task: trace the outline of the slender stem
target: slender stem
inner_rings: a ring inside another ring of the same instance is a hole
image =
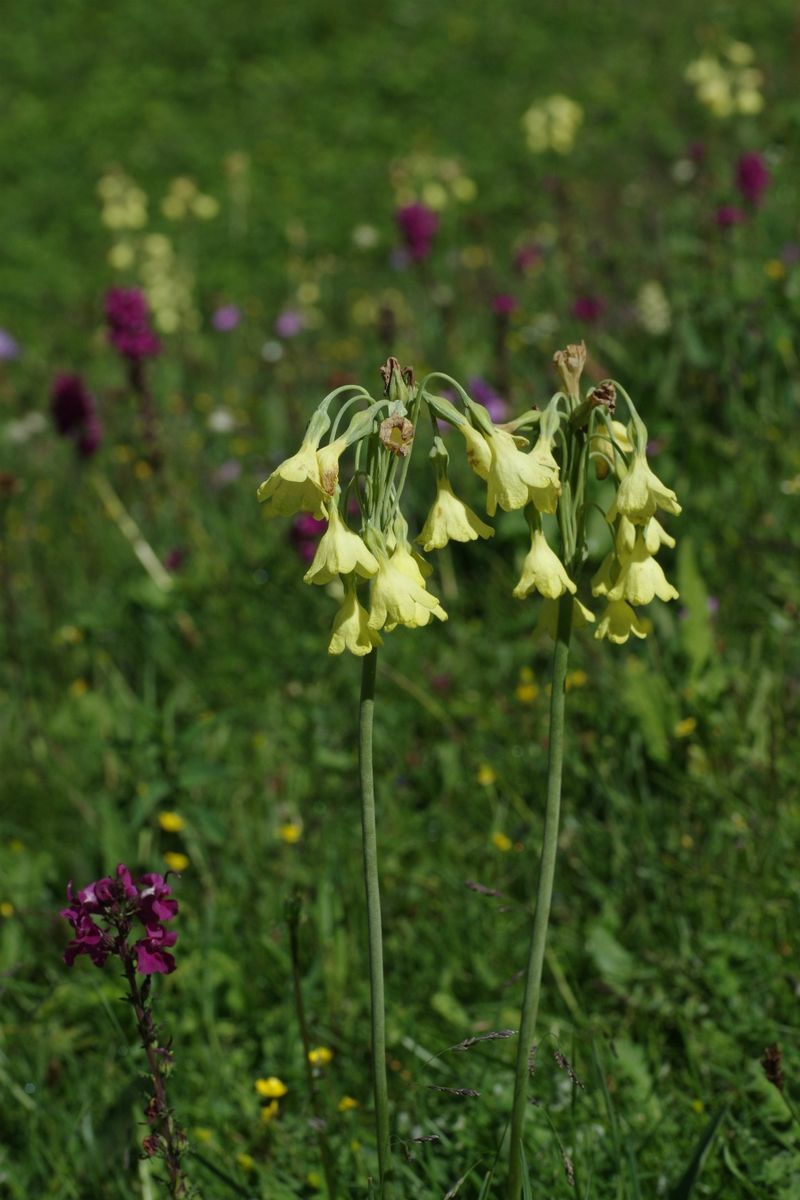
[[[528,1101],[527,1092],[529,1065],[538,1013],[544,959],[555,872],[560,812],[564,730],[565,688],[572,620],[573,601],[571,595],[565,594],[559,602],[558,625],[552,665],[552,686],[550,710],[548,779],[545,817],[536,904],[527,968],[519,1035],[509,1147],[509,1170],[507,1200],[519,1200],[522,1184],[522,1163],[523,1129]]]
[[[337,1191],[334,1161],[329,1147],[325,1130],[326,1125],[320,1105],[318,1091],[310,1058],[311,1047],[305,1012],[300,967],[298,924],[299,913],[289,920],[290,949],[295,1003],[303,1048],[308,1092],[314,1117],[318,1143],[329,1200],[336,1200]]]
[[[359,718],[359,757],[362,811],[363,856],[367,907],[371,1004],[372,1061],[377,1143],[380,1175],[378,1193],[379,1200],[391,1200],[388,1095],[386,1065],[382,931],[378,868],[373,767],[373,725],[375,686],[377,666],[377,650],[373,649],[363,660]]]

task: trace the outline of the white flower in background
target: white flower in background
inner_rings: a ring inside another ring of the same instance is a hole
[[[378,229],[370,224],[363,223],[356,226],[352,232],[352,242],[358,249],[367,250],[373,248],[378,244],[380,237]]]
[[[762,71],[753,66],[754,52],[750,46],[741,42],[731,42],[724,50],[722,59],[712,54],[705,54],[688,65],[685,72],[685,79],[694,87],[696,98],[716,116],[723,119],[737,113],[745,115],[755,115],[763,109],[764,101],[761,89],[764,79]]]
[[[550,149],[560,154],[567,154],[572,150],[577,132],[583,120],[583,110],[579,104],[562,94],[554,94],[530,107],[523,116],[522,121],[529,149],[534,153],[543,153]]]
[[[667,332],[671,325],[671,306],[661,283],[657,280],[651,280],[643,283],[638,292],[636,302],[636,311],[639,322],[645,331],[652,336],[659,336]]]
[[[129,230],[142,228],[147,222],[147,211],[148,199],[146,194],[131,178],[121,171],[117,170],[108,173],[99,180],[97,190],[102,205],[101,216],[102,223],[108,228],[116,230]]]
[[[38,412],[32,412],[19,419],[7,422],[3,428],[4,438],[15,444],[24,444],[32,437],[42,432],[47,428],[48,422],[43,414]]]
[[[209,415],[207,421],[208,428],[213,432],[218,433],[230,433],[236,426],[236,420],[232,412],[225,408],[220,407],[213,410]]]

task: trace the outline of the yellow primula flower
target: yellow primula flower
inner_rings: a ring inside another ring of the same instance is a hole
[[[487,484],[486,508],[489,515],[494,516],[498,505],[507,512],[522,508],[531,500],[537,501],[534,493],[540,493],[547,497],[554,486],[560,492],[560,485],[545,455],[540,459],[534,456],[534,452],[526,453],[520,450],[513,435],[505,430],[495,429],[488,440],[491,456]]]
[[[627,453],[633,453],[633,446],[626,427],[622,422],[612,419],[611,424],[612,439],[608,437],[604,427],[590,438],[590,448],[593,453],[605,455],[611,462],[615,462],[615,449]],[[601,480],[606,478],[610,469],[610,464],[603,458],[597,456],[594,460],[596,477]]]
[[[647,605],[656,596],[663,601],[667,601],[678,598],[678,592],[667,580],[661,567],[647,551],[644,538],[638,535],[632,554],[623,561],[617,581],[608,592],[609,601],[627,600],[631,605]]]
[[[320,520],[326,516],[323,504],[327,494],[323,491],[315,443],[306,439],[295,455],[283,462],[258,488],[257,499],[267,505],[267,515],[289,517],[301,511],[310,512]]]
[[[455,495],[449,481],[445,476],[438,480],[436,497],[421,533],[416,540],[421,543],[426,552],[444,547],[448,541],[466,542],[475,540],[479,537],[489,538],[494,535],[494,529],[481,521],[477,515]]]
[[[517,598],[524,598],[535,590],[549,599],[556,599],[567,591],[574,594],[577,587],[569,578],[563,565],[548,543],[541,529],[534,529],[532,533],[532,542],[530,551],[524,560],[521,577],[512,594]]]
[[[348,444],[348,439],[343,435],[317,452],[317,460],[319,468],[321,485],[323,489],[328,495],[332,496],[338,483],[339,471],[339,460]]]
[[[381,556],[379,560],[379,570],[372,583],[371,607],[367,625],[372,630],[386,629],[388,633],[400,624],[413,628],[427,625],[433,615],[444,622],[448,616],[436,597],[427,591],[420,570],[413,557],[404,547],[399,547],[391,557]],[[412,573],[412,569],[417,572],[418,578]]]
[[[637,452],[628,467],[627,473],[619,486],[616,498],[608,515],[608,520],[614,520],[617,515],[625,516],[635,524],[642,524],[654,515],[657,506],[677,516],[682,511],[675,493],[661,482],[649,466],[644,452]]]
[[[331,637],[328,648],[328,653],[334,655],[342,654],[345,649],[356,656],[361,657],[369,654],[374,647],[382,645],[382,639],[378,633],[369,626],[369,615],[366,609],[359,603],[355,587],[351,586],[346,587],[344,600],[334,619]]]
[[[645,638],[647,631],[643,623],[631,607],[623,599],[609,602],[594,634],[596,639],[607,638],[618,645],[627,642],[631,633],[638,638]]]
[[[559,605],[557,600],[543,600],[535,631],[536,634],[545,633],[554,640],[557,636],[558,616]],[[573,602],[572,615],[572,630],[578,630],[595,621],[594,614],[576,598]]]
[[[288,1088],[279,1077],[258,1078],[255,1082],[255,1088],[260,1097],[272,1099],[278,1099],[288,1094]]]
[[[308,1052],[308,1061],[313,1066],[326,1066],[332,1061],[333,1055],[333,1051],[326,1047],[319,1047],[313,1049]]]
[[[535,506],[539,512],[552,514],[556,512],[558,502],[562,489],[559,476],[559,467],[552,453],[552,438],[542,433],[533,448],[527,456],[541,470],[546,481],[542,486],[532,487],[530,495]]]
[[[593,596],[607,596],[616,581],[619,565],[615,554],[612,550],[604,559],[591,581],[591,588]]]
[[[487,439],[471,425],[466,422],[458,426],[459,430],[465,438],[467,459],[472,470],[483,480],[487,480],[491,464],[491,453]]]
[[[378,572],[378,562],[359,535],[349,529],[339,513],[338,505],[332,501],[328,507],[328,528],[319,543],[313,560],[304,577],[305,583],[324,585],[329,583],[338,575],[348,575],[354,571],[363,578],[370,578]]]
[[[655,517],[652,517],[645,526],[643,531],[645,547],[651,555],[655,555],[662,544],[666,545],[671,548],[674,548],[676,544],[675,539],[670,535],[667,532]]]

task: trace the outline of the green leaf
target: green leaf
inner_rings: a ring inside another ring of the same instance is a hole
[[[728,1111],[728,1105],[724,1104],[712,1117],[706,1126],[698,1142],[693,1156],[683,1176],[669,1196],[669,1200],[688,1200],[698,1179],[721,1124]]]
[[[694,543],[690,537],[679,540],[677,555],[677,580],[682,602],[688,614],[680,624],[681,640],[690,665],[691,677],[696,679],[713,654],[713,629],[708,610],[708,593],[697,563]]]

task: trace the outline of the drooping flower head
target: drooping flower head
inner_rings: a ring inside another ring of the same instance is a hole
[[[108,327],[108,340],[122,356],[132,361],[139,361],[160,354],[161,344],[152,328],[149,307],[146,297],[140,289],[115,287],[109,290],[105,299],[105,314]]]

